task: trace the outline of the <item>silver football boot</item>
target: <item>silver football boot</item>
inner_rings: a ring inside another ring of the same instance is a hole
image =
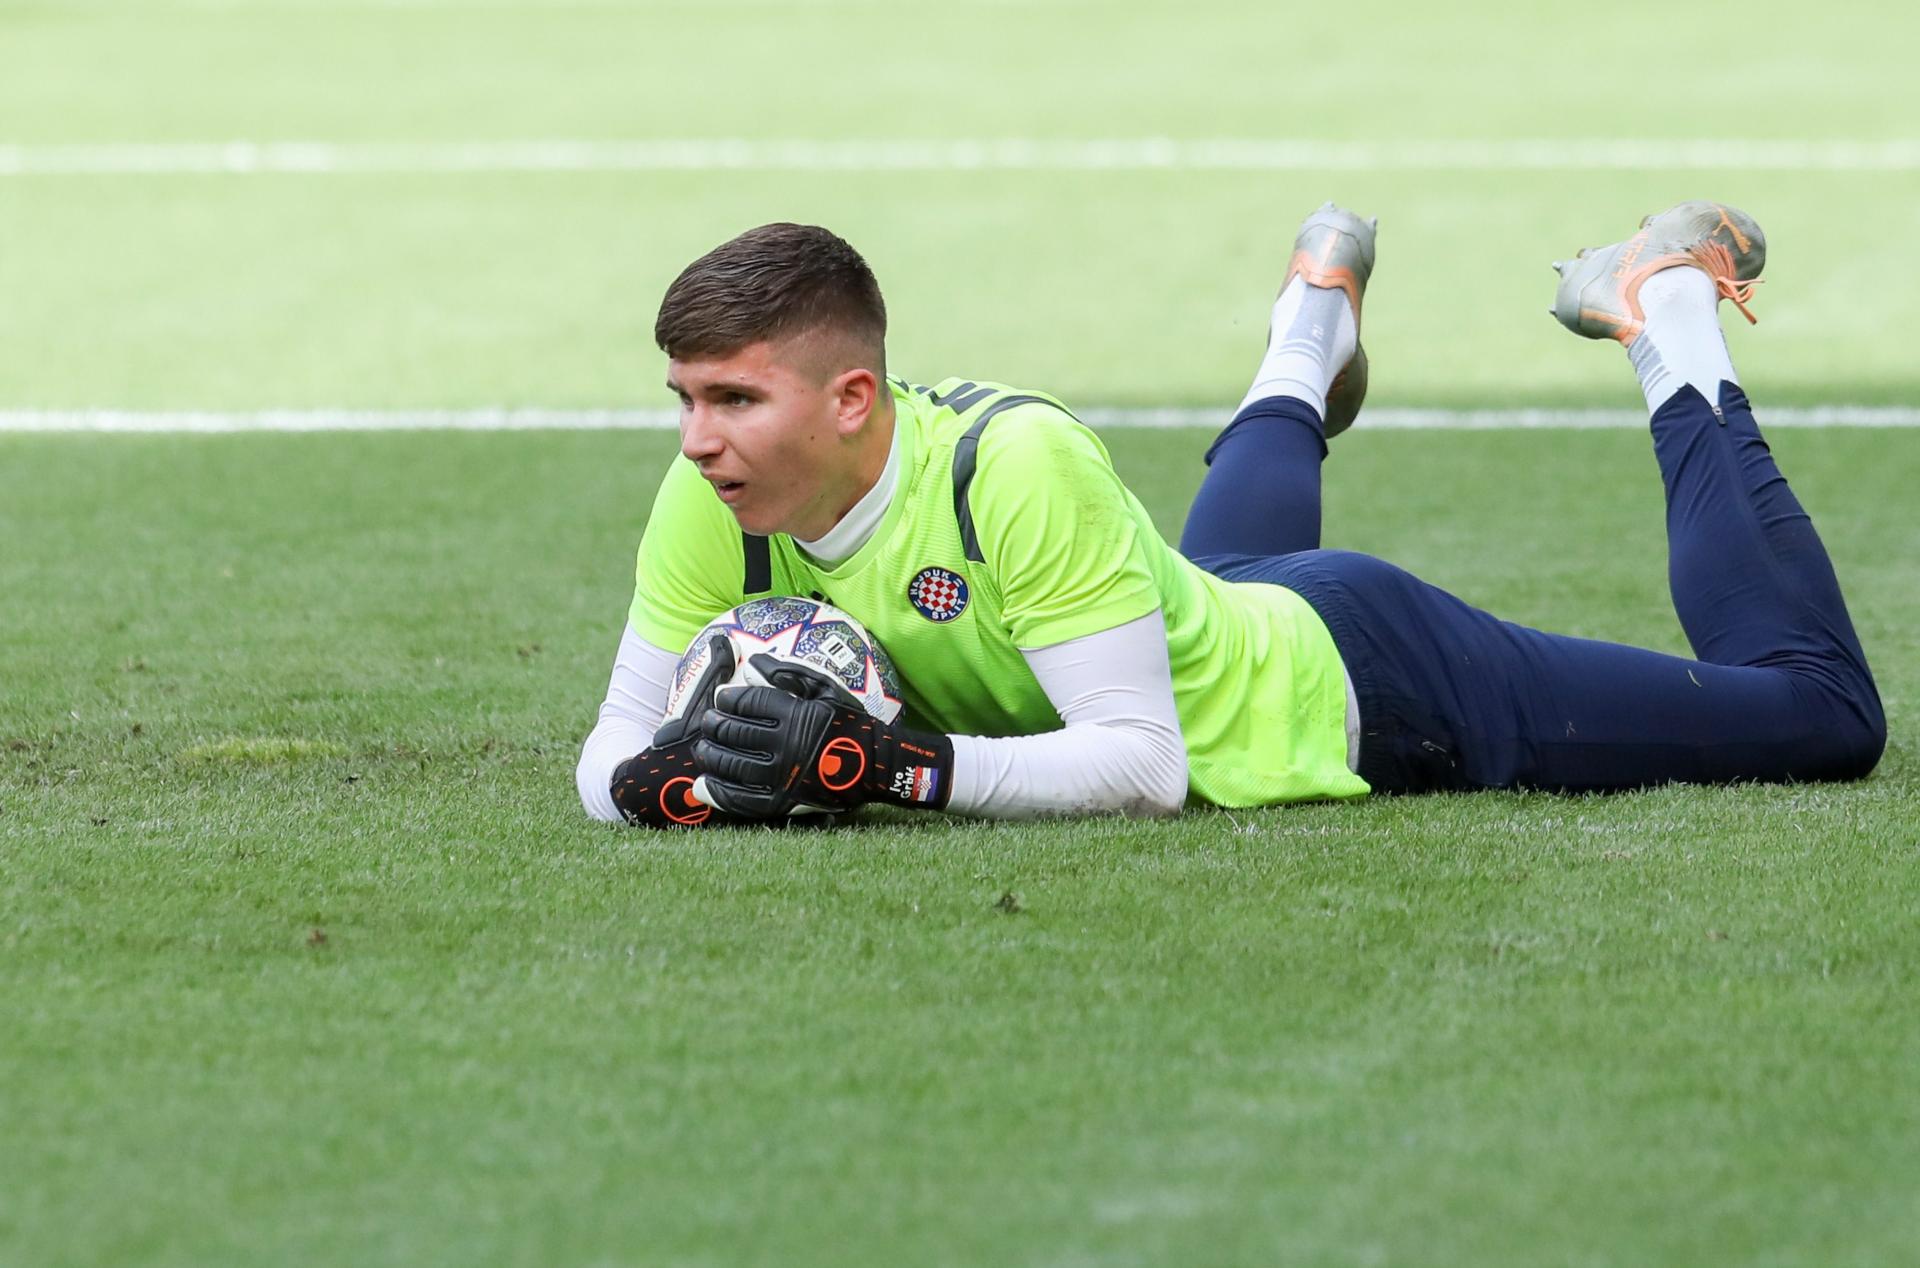
[[[1741,210],[1708,201],[1688,201],[1642,220],[1640,231],[1624,241],[1607,246],[1583,249],[1571,260],[1553,263],[1561,278],[1552,312],[1570,331],[1588,338],[1611,338],[1630,345],[1644,329],[1645,315],[1637,300],[1641,285],[1655,272],[1678,265],[1699,268],[1712,279],[1721,298],[1731,300],[1751,324],[1757,320],[1748,305],[1765,263],[1766,242],[1758,223]]]
[[[1310,285],[1344,290],[1352,307],[1358,336],[1365,288],[1374,265],[1377,217],[1365,220],[1329,201],[1303,221],[1296,238],[1289,268],[1279,290],[1283,293],[1296,275],[1301,277]],[[1350,427],[1361,407],[1367,391],[1368,363],[1364,350],[1358,343],[1351,359],[1334,378],[1328,391],[1324,427],[1325,437],[1332,438]]]

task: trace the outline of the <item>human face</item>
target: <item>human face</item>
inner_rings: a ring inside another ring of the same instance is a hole
[[[721,357],[669,361],[667,385],[680,399],[681,448],[747,532],[764,535],[781,532],[808,540],[823,536],[868,489],[879,472],[864,473],[865,427],[879,388],[872,371],[851,369],[820,383],[791,339],[782,343],[758,342]]]

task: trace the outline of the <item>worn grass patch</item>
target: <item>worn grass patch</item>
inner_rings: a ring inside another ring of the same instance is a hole
[[[347,750],[341,745],[295,737],[230,737],[221,740],[190,746],[180,752],[181,759],[191,764],[224,764],[242,766],[279,766],[311,759],[343,756]]]

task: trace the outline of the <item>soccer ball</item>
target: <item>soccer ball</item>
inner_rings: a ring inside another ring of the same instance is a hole
[[[670,685],[665,720],[680,718],[708,666],[715,634],[729,639],[737,665],[729,684],[771,685],[748,660],[755,655],[769,655],[782,662],[812,668],[835,678],[869,714],[891,724],[903,710],[900,682],[890,658],[854,617],[823,602],[788,595],[752,600],[718,616],[696,635],[677,665]]]

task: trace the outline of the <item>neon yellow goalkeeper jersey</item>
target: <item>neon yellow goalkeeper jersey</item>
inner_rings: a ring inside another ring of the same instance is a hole
[[[1223,582],[1191,564],[1162,539],[1142,505],[1121,483],[1100,440],[1050,396],[949,378],[933,389],[892,381],[900,449],[899,485],[878,531],[854,556],[832,569],[812,563],[786,535],[748,538],[692,462],[676,458],[661,486],[639,549],[631,623],[639,636],[664,649],[681,650],[716,615],[759,593],[813,595],[856,616],[888,651],[901,675],[909,716],[919,725],[974,736],[1025,735],[1057,729],[1062,723],[1021,654],[1163,611],[1193,798],[1232,807],[1361,795],[1369,786],[1346,767],[1345,686],[1337,651],[1324,623],[1302,598],[1277,584]]]

